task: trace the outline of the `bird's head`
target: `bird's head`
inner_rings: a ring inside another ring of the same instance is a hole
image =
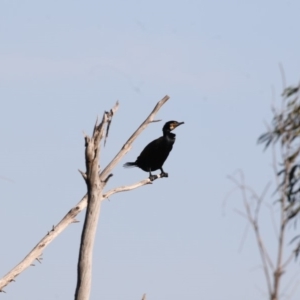
[[[170,121],[166,123],[165,124],[163,128],[163,132],[169,132],[173,130],[177,127],[183,124],[184,124],[184,122]]]

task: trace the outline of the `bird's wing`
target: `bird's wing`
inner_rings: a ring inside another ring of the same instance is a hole
[[[143,150],[140,155],[141,156],[148,156],[148,153],[154,153],[158,151],[159,147],[159,145],[162,141],[162,137],[159,138],[154,140],[147,145]]]

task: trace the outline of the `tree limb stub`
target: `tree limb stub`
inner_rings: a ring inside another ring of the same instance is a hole
[[[111,126],[112,118],[114,114],[118,108],[119,104],[118,100],[115,105],[110,111],[111,112],[107,113],[109,116],[110,117],[107,124],[105,138],[104,142],[104,146],[106,145],[106,141],[108,137],[110,126]]]
[[[71,224],[78,222],[75,217],[83,210],[87,207],[87,193],[80,201],[79,203],[70,210],[56,226],[49,231],[30,252],[24,259],[4,276],[0,280],[0,292],[5,292],[3,289],[10,283],[14,281],[15,278],[32,264],[36,259],[41,257],[42,253],[47,246],[62,232]],[[117,155],[101,173],[101,180],[107,179],[113,168],[130,149],[130,146],[135,139],[147,126],[150,122],[155,122],[154,117],[162,106],[164,104],[169,100],[169,96],[165,96],[162,100],[159,101],[149,116],[142,124],[132,135],[124,145]],[[132,190],[147,184],[151,184],[151,182],[148,178],[134,184],[113,189],[105,193],[102,197],[102,201],[116,193]],[[90,138],[84,133],[85,141],[87,144]],[[83,171],[82,174],[83,178],[86,179],[86,175]],[[96,130],[98,119],[93,130]],[[161,178],[159,174],[157,178]],[[93,154],[91,159],[94,159]]]

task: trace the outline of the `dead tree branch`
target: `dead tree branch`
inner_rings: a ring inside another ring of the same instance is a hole
[[[159,178],[162,178],[161,174],[157,174],[156,177],[152,181],[148,178],[134,184],[125,186],[121,186],[110,190],[104,194],[103,195],[102,201],[108,198],[112,195],[116,193],[128,191],[132,190],[137,188],[148,184],[152,184],[153,181]]]
[[[35,259],[39,259],[42,255],[44,249],[62,232],[66,229],[68,225],[72,224],[75,220],[75,217],[86,207],[87,203],[87,195],[85,195],[80,202],[67,213],[62,220],[47,233],[40,241],[21,262],[16,266],[2,278],[0,280],[0,291],[3,292],[3,288],[10,283],[14,281],[17,276],[30,266],[31,266]]]

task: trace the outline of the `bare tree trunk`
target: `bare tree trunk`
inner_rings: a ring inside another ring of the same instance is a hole
[[[100,191],[91,192],[89,196],[90,200],[87,208],[85,221],[81,238],[81,245],[79,254],[78,271],[77,278],[78,278],[75,296],[75,299],[82,300],[88,300],[90,295],[91,283],[92,261],[93,250],[94,242],[100,210],[101,201],[100,200],[101,195]]]
[[[99,164],[100,142],[104,134],[104,126],[114,114],[109,115],[109,113],[105,112],[102,121],[98,126],[96,122],[92,138],[85,136],[86,148],[85,155],[87,172],[83,175],[86,181],[88,190],[88,202],[85,220],[82,233],[80,250],[79,254],[77,284],[75,295],[75,299],[80,300],[88,300],[90,296],[92,268],[92,261],[93,247],[100,210],[102,191],[105,184],[100,181],[99,170]],[[116,104],[115,108],[117,108]]]

